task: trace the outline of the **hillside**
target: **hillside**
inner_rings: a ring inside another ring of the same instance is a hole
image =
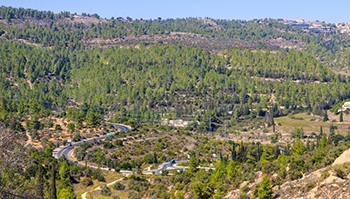
[[[84,197],[121,198],[273,198],[298,198],[347,197],[349,165],[341,161],[349,153],[350,129],[349,108],[338,111],[350,98],[349,54],[350,37],[343,27],[322,22],[314,23],[328,28],[303,29],[290,25],[298,22],[278,19],[228,20],[206,18],[158,19],[144,20],[118,17],[104,20],[97,14],[59,13],[1,6],[0,14],[0,190],[33,198],[71,198]],[[69,145],[67,140],[82,141],[65,155],[56,159],[51,154],[60,146]],[[141,174],[145,170],[158,168],[162,164],[171,164],[180,160],[189,160],[179,163],[182,169],[171,167],[160,174]],[[119,131],[110,123],[117,123],[131,126],[128,131]],[[68,153],[73,159],[86,165],[80,166],[66,159]],[[131,175],[121,178],[119,170],[127,170]],[[104,172],[99,168],[109,168],[113,175]],[[93,139],[104,135],[109,135],[102,140]],[[332,165],[333,161],[342,165]]]

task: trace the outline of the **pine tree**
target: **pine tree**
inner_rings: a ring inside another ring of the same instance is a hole
[[[197,159],[195,155],[191,155],[193,156],[190,158],[189,166],[189,170],[187,170],[191,173],[193,173],[197,172],[198,168],[197,170],[197,167],[199,164]]]
[[[318,145],[318,149],[324,149],[328,144],[328,143],[326,135],[323,135],[323,136]]]
[[[270,185],[270,181],[268,176],[264,176],[264,177],[260,185],[260,188],[258,190],[258,195],[259,199],[272,199],[273,190],[272,189]]]
[[[52,164],[51,179],[50,189],[49,198],[52,199],[57,199],[56,181],[56,163],[54,160]]]

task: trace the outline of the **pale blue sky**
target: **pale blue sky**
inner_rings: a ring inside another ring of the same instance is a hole
[[[311,21],[317,20],[335,23],[338,22],[350,22],[350,0],[257,0],[174,0],[172,1],[166,0],[81,0],[0,0],[0,5],[37,9],[40,10],[50,10],[56,13],[63,11],[68,11],[72,13],[76,12],[79,14],[83,12],[92,14],[96,13],[105,18],[117,17],[120,16],[124,18],[128,16],[132,18],[154,19],[158,17],[167,18],[202,17],[209,17],[217,19],[241,19],[246,20],[266,18],[300,19]]]

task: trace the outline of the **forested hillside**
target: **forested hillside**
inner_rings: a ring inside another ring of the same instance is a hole
[[[349,109],[338,112],[343,103],[350,100],[349,51],[350,37],[347,33],[341,34],[334,24],[326,24],[328,29],[301,29],[284,24],[283,19],[227,20],[206,18],[162,19],[135,19],[119,17],[104,20],[97,14],[57,13],[1,6],[0,11],[0,188],[2,196],[9,198],[6,192],[33,198],[75,198],[92,193],[91,197],[136,198],[222,198],[226,197],[261,198],[283,197],[284,185],[331,164],[344,151],[349,148],[350,133],[345,134],[350,128]],[[296,190],[304,193],[335,176],[346,180],[349,172],[348,164],[327,169],[317,179]],[[75,163],[70,162],[63,156],[56,160],[51,156],[62,146],[67,145],[68,140],[75,142],[82,141],[81,145],[74,147],[69,154]],[[162,175],[143,174],[163,164],[186,159],[190,160],[179,163],[180,169],[162,170]],[[127,124],[130,130],[123,132],[114,127],[113,123]],[[121,179],[120,170],[135,174]],[[178,126],[169,122],[179,121],[188,123]],[[108,134],[102,141],[94,139]],[[86,166],[77,166],[78,161]],[[99,188],[104,183],[113,183]]]

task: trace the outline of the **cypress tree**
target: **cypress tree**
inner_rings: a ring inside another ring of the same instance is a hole
[[[233,161],[236,161],[236,157],[237,153],[236,155],[235,143],[233,142],[232,148],[232,152],[231,157]]]
[[[48,198],[53,199],[57,199],[57,195],[55,194],[57,193],[56,186],[56,163],[57,162],[53,161],[52,165],[51,178],[50,191],[49,195],[51,196]]]
[[[323,121],[325,121],[323,122],[328,121],[328,119],[327,110],[324,110],[324,116]]]
[[[340,113],[339,122],[343,122],[343,112],[341,111]]]
[[[41,165],[42,164],[37,165],[39,166],[39,169],[37,177],[37,197],[40,199],[44,199],[44,189],[43,174],[43,169]]]
[[[157,164],[158,163],[157,156],[156,152],[154,152],[154,163]]]

